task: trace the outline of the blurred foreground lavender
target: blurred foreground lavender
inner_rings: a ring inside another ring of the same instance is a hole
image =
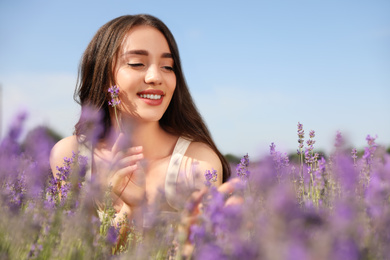
[[[227,197],[210,185],[215,178],[215,170],[205,172],[205,182],[209,187],[209,196],[203,198],[203,210],[196,218],[188,231],[185,222],[185,214],[178,220],[167,219],[157,213],[151,220],[152,226],[141,234],[130,227],[122,243],[118,243],[119,228],[110,224],[114,212],[110,204],[109,191],[100,191],[98,186],[84,180],[85,168],[85,159],[76,153],[72,158],[67,158],[58,169],[58,179],[53,179],[49,164],[49,152],[55,141],[48,134],[45,128],[38,128],[28,134],[23,142],[19,141],[25,114],[17,117],[0,145],[0,207],[1,211],[0,226],[0,259],[181,259],[190,243],[189,259],[387,259],[390,255],[390,155],[375,143],[375,138],[368,136],[364,153],[360,154],[354,149],[346,149],[340,133],[336,135],[335,152],[325,158],[314,151],[315,133],[311,131],[306,141],[302,124],[298,124],[298,161],[290,161],[287,155],[276,150],[276,144],[271,144],[269,157],[260,159],[251,164],[248,155],[244,156],[236,168],[236,173],[240,180],[233,195],[244,199],[241,204],[225,205]],[[105,216],[102,223],[96,214],[95,203],[91,198],[98,198],[106,204]]]

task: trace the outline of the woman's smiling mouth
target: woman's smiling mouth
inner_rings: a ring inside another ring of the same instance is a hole
[[[140,98],[155,99],[153,100],[161,99],[162,97],[162,95],[146,94],[142,94],[138,96],[142,97]]]
[[[139,92],[137,94],[140,98],[142,100],[149,105],[153,105],[154,106],[159,105],[162,103],[164,95],[164,92],[160,90],[152,89],[148,90],[147,90]]]

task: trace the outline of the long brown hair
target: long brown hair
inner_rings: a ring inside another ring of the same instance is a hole
[[[159,19],[150,15],[141,14],[139,15],[127,15],[116,18],[103,25],[97,32],[89,44],[83,55],[79,69],[78,81],[74,96],[76,101],[83,107],[88,106],[102,111],[102,116],[103,130],[99,138],[103,138],[107,136],[112,126],[108,102],[108,89],[115,81],[112,68],[114,67],[123,41],[128,31],[135,26],[140,25],[147,25],[155,28],[161,32],[165,37],[167,41],[174,60],[174,70],[176,77],[176,87],[170,103],[166,111],[159,122],[160,126],[166,131],[174,135],[186,137],[192,140],[204,143],[210,146],[218,156],[221,161],[223,168],[223,182],[227,181],[231,174],[230,167],[224,156],[220,153],[211,137],[210,133],[195,105],[189,91],[182,71],[180,58],[178,48],[175,40],[172,34],[166,25]],[[75,126],[75,134],[79,136],[85,133],[86,126],[84,122],[81,118]]]

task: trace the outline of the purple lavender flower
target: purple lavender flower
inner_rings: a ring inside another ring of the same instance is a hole
[[[61,201],[62,206],[66,200],[71,189],[71,183],[69,179],[72,169],[74,162],[79,168],[79,172],[82,171],[81,175],[82,176],[78,175],[79,179],[77,181],[80,188],[80,184],[83,180],[85,173],[87,161],[87,158],[81,156],[77,153],[72,152],[73,154],[71,158],[64,157],[63,166],[59,167],[59,166],[56,167],[57,171],[56,176],[51,178],[49,181],[49,185],[46,190],[48,197],[49,202],[58,204]],[[75,201],[76,205],[79,202]]]
[[[242,159],[241,159],[239,164],[237,165],[236,169],[237,177],[238,175],[241,179],[242,180],[247,181],[250,175],[250,171],[248,170],[249,164],[249,157],[247,153],[246,155],[244,155]]]
[[[49,162],[50,152],[57,140],[54,136],[50,134],[50,130],[45,127],[37,127],[32,130],[28,132],[23,142],[22,146],[24,150],[25,162],[28,166],[24,168],[25,172],[27,187],[27,196],[32,199],[39,199],[43,192],[48,178],[51,174]]]
[[[214,225],[221,222],[222,221],[224,217],[223,212],[222,212],[225,205],[225,196],[214,188],[213,187],[210,191],[212,198],[205,206],[205,212],[211,222]]]
[[[315,142],[316,141],[312,139],[315,137],[315,131],[313,130],[311,130],[309,134],[309,138],[306,142],[307,146],[307,150],[310,152],[313,151]]]
[[[319,155],[318,154],[318,153],[313,154],[311,151],[313,151],[309,148],[306,148],[305,151],[304,156],[305,154],[305,163],[310,164],[308,165],[313,164],[316,162],[316,161]]]
[[[372,137],[369,135],[367,135],[366,140],[369,146],[376,146],[375,141],[377,137]]]
[[[351,194],[352,196],[358,181],[358,173],[356,172],[356,168],[354,167],[350,157],[345,155],[340,154],[334,159],[336,168],[335,167],[335,172],[338,176],[341,184],[343,188],[344,193],[348,195]]]
[[[326,167],[326,161],[322,156],[321,160],[318,161],[318,169],[320,172],[324,172]]]
[[[205,197],[203,203],[204,207],[203,213],[198,218],[198,223],[194,224],[190,229],[191,232],[189,237],[191,242],[195,243],[197,248],[201,248],[206,245],[207,245],[212,241],[217,242],[217,234],[216,230],[220,231],[220,225],[224,222],[225,218],[224,212],[225,202],[225,197],[222,193],[218,192],[215,187],[211,187],[209,191],[209,196]],[[197,253],[201,251],[197,251]]]
[[[270,153],[274,162],[275,167],[279,175],[279,171],[284,168],[289,166],[289,159],[286,153],[282,153],[278,151],[276,151],[276,145],[273,143],[271,143],[270,148]]]
[[[35,147],[41,147],[39,151],[31,151],[30,146],[26,140],[30,136],[31,132],[27,135],[26,139],[22,145],[20,145],[18,140],[22,132],[22,125],[26,118],[26,114],[24,111],[15,118],[6,137],[2,141],[0,145],[0,165],[4,166],[0,170],[0,187],[4,185],[2,192],[7,200],[7,204],[12,207],[13,210],[26,204],[30,199],[35,198],[42,194],[42,189],[43,187],[49,172],[49,165],[48,161],[49,157],[49,147],[46,146],[46,138],[38,138],[43,136],[35,136],[34,139],[37,143]]]
[[[356,166],[357,153],[357,149],[355,148],[353,148],[351,152],[352,156],[351,156],[354,162],[354,166]]]
[[[230,242],[233,246],[230,259],[262,259],[260,256],[259,250],[260,250],[257,244],[251,241],[247,240],[240,240],[236,238],[235,237],[235,241]]]
[[[299,121],[297,127],[298,125],[298,134],[299,138],[304,138],[304,136],[303,123],[302,125]]]
[[[310,150],[306,148],[304,154],[305,158],[305,162],[308,164],[312,163],[311,162],[311,157]]]
[[[281,183],[281,184],[273,188],[268,196],[267,201],[267,209],[271,212],[279,217],[292,222],[293,219],[301,217],[301,210],[298,205],[297,201],[295,200],[294,191],[289,183]]]
[[[367,206],[367,211],[371,218],[376,219],[381,219],[382,215],[386,214],[386,201],[390,194],[390,188],[385,186],[385,182],[381,179],[377,172],[374,172],[370,178],[370,182],[367,188],[365,195],[365,199]]]
[[[324,186],[325,185],[324,180],[322,177],[322,175],[325,171],[326,167],[326,161],[323,157],[319,160],[318,161],[318,167],[315,169],[314,174],[314,185],[322,189]]]
[[[28,255],[28,259],[33,259],[37,257],[42,250],[43,248],[44,247],[40,244],[35,243],[31,245],[30,250]]]
[[[199,243],[205,238],[206,234],[206,230],[204,225],[198,224],[193,224],[195,225],[191,225],[190,230],[190,234],[189,239],[191,243],[195,243],[195,244]]]
[[[311,139],[307,140],[306,142],[309,150],[312,151],[314,147],[312,146],[315,144],[315,140]]]
[[[365,159],[368,165],[371,165],[374,154],[377,148],[377,143],[376,145],[375,141],[377,137],[371,137],[369,134],[366,138],[368,146],[369,147],[365,147],[365,150],[363,155],[362,158]]]
[[[276,151],[275,147],[276,149],[276,145],[272,142],[270,146],[270,154],[273,155]]]
[[[119,89],[116,85],[109,87],[108,91],[111,95],[111,100],[108,102],[110,106],[112,106],[114,109],[115,116],[120,132],[122,132],[118,117],[117,111],[117,107],[120,103],[119,96]]]
[[[0,144],[0,153],[6,153],[6,155],[15,155],[20,153],[20,147],[18,143],[18,140],[21,134],[23,129],[23,125],[27,117],[27,113],[24,111],[22,111],[14,118],[12,123],[7,134]]]
[[[299,145],[299,149],[297,151],[298,155],[300,155],[303,147],[304,147],[303,142],[304,144],[304,133],[303,126],[299,121],[298,124],[298,132],[297,130],[298,134],[298,138],[299,137],[298,141]]]
[[[311,169],[313,165],[317,160],[319,155],[317,154],[319,153],[313,153],[315,141],[315,140],[312,139],[315,137],[315,131],[313,130],[311,130],[309,134],[309,138],[306,142],[307,146],[305,149],[305,154],[304,152],[305,157],[305,161],[309,166]]]
[[[27,117],[27,112],[25,111],[23,111],[19,113],[12,123],[12,124],[8,133],[8,137],[15,140],[19,137],[21,133],[23,128],[23,124]]]
[[[309,132],[309,136],[311,139],[315,137],[315,132],[316,131],[312,130]]]
[[[345,199],[339,201],[335,204],[334,213],[331,218],[330,224],[331,224],[330,228],[333,236],[334,237],[332,254],[332,259],[359,259],[359,250],[356,240],[358,236],[355,224],[356,224],[356,218],[358,215],[358,208],[354,201]]]
[[[216,182],[217,180],[217,171],[213,169],[210,171],[211,170],[206,170],[206,171],[204,175],[206,180],[205,180],[204,184],[208,187],[210,187],[212,184],[212,182]]]
[[[77,156],[78,162],[78,168],[79,166],[78,173],[80,178],[82,178],[78,181],[81,182],[83,181],[87,171],[88,163],[88,157],[84,156],[78,154]]]
[[[267,157],[266,159],[260,162],[255,166],[257,167],[252,170],[256,172],[256,174],[251,174],[250,185],[256,187],[256,188],[250,191],[256,194],[263,194],[258,196],[264,196],[278,183],[278,179],[276,175],[275,174],[275,165],[273,160],[272,157]]]
[[[334,259],[361,259],[359,251],[359,247],[356,242],[352,238],[348,239],[342,238],[342,237],[337,239],[334,243],[333,254],[331,258]]]
[[[230,258],[222,252],[224,251],[219,247],[219,246],[214,243],[210,241],[210,243],[204,244],[197,248],[195,252],[194,251],[195,259],[210,260],[226,260]]]
[[[118,97],[119,97],[119,88],[115,85],[113,86],[112,86],[108,89],[108,93],[109,92],[111,96],[111,100],[108,102],[110,106],[115,107],[119,105],[120,103],[120,101]]]
[[[106,240],[108,244],[113,246],[114,245],[116,244],[119,236],[119,230],[114,226],[109,226],[106,237]]]
[[[336,133],[335,142],[334,146],[337,148],[343,147],[342,146],[344,143],[344,138],[342,136],[340,131],[337,131]]]
[[[25,176],[23,172],[18,178],[16,178],[11,182],[6,183],[5,186],[5,192],[8,196],[8,204],[11,208],[16,210],[17,209],[21,206],[25,198],[26,192],[26,185]]]
[[[290,244],[288,246],[287,251],[288,249],[287,260],[309,260],[310,258],[308,255],[307,248],[306,250],[305,246],[300,239],[295,239],[297,240],[291,240]]]

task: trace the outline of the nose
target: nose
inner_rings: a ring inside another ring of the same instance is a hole
[[[162,82],[162,77],[161,72],[158,67],[159,66],[153,65],[151,65],[148,69],[145,76],[145,82],[146,84],[155,85],[160,85]]]

